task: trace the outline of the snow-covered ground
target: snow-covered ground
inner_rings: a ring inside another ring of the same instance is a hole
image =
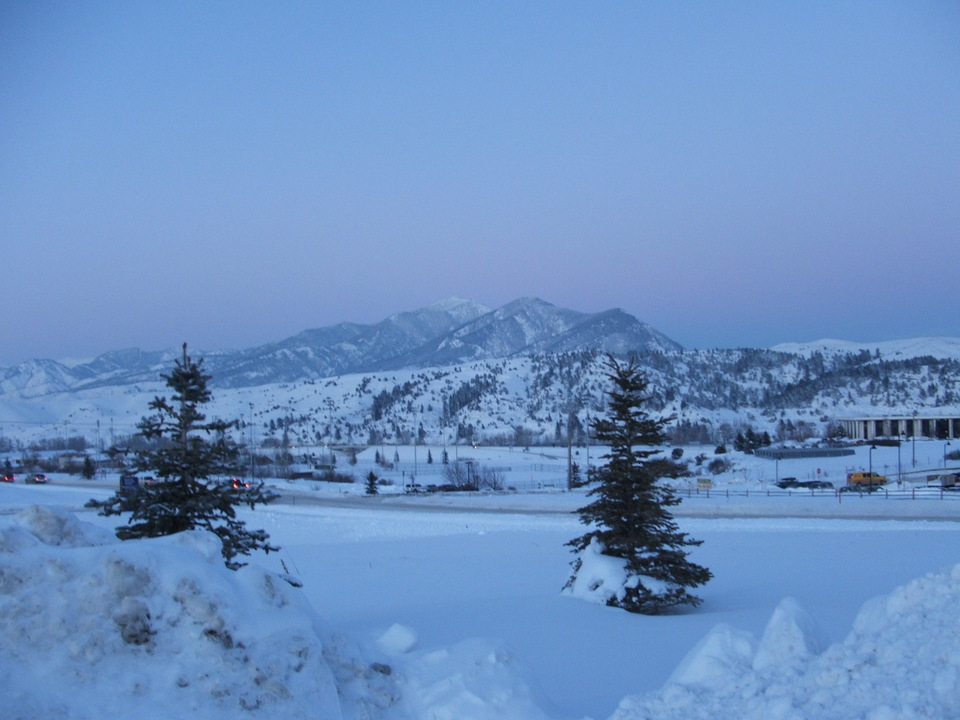
[[[960,718],[960,576],[957,537],[960,503],[922,487],[918,476],[882,495],[865,497],[773,490],[774,475],[839,479],[848,468],[895,472],[896,448],[860,449],[854,458],[780,462],[735,456],[740,468],[717,478],[711,494],[694,494],[676,509],[682,530],[705,542],[692,557],[715,572],[701,607],[659,617],[636,616],[561,594],[572,557],[564,543],[582,531],[573,510],[585,502],[584,494],[557,491],[556,457],[511,464],[509,483],[525,479],[542,490],[528,493],[363,496],[361,486],[277,482],[285,501],[244,515],[250,525],[266,529],[283,551],[256,557],[237,574],[223,569],[217,546],[200,534],[120,544],[109,531],[114,522],[82,509],[84,499],[111,493],[111,486],[53,475],[50,486],[0,485],[0,718],[311,718],[618,718],[872,718]],[[943,442],[917,442],[917,471],[943,467]],[[505,466],[505,456],[479,448],[474,461]],[[913,471],[913,457],[904,445],[900,464]],[[285,572],[304,583],[300,590],[280,579]]]

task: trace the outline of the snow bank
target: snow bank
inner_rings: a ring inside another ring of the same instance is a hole
[[[341,718],[336,682],[310,610],[291,587],[271,574],[251,566],[234,573],[223,568],[218,538],[208,533],[185,533],[167,538],[121,543],[62,511],[32,506],[0,529],[0,661],[6,675],[0,695],[0,717],[24,718],[177,717],[225,717],[261,707],[273,718],[296,718],[319,709],[324,717]]]
[[[881,720],[960,717],[960,564],[947,572],[924,576],[883,597],[867,602],[856,618],[853,629],[845,640],[823,650],[821,635],[812,619],[791,599],[784,600],[772,616],[758,644],[751,634],[722,625],[715,628],[693,649],[659,693],[624,698],[610,720],[671,720],[722,719],[845,720],[853,717]]]
[[[134,542],[120,542],[108,531],[83,522],[63,510],[34,506],[0,522],[0,666],[5,674],[0,689],[0,718],[82,720],[118,717],[206,720],[242,717],[352,719],[450,718],[538,720],[546,717],[536,705],[511,656],[490,641],[469,640],[448,649],[413,651],[418,638],[412,629],[396,624],[372,648],[327,633],[301,591],[279,577],[252,564],[233,572],[223,566],[218,537],[199,531]]]
[[[528,685],[522,679],[526,674],[512,655],[492,641],[483,639],[471,639],[456,644],[449,648],[420,652],[403,662],[405,696],[403,700],[404,718],[429,718],[433,720],[547,720],[548,716],[539,708]]]

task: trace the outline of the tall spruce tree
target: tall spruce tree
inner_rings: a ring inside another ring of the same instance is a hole
[[[593,424],[595,438],[610,449],[605,462],[592,477],[600,483],[587,494],[597,499],[579,511],[581,523],[593,527],[590,531],[568,543],[578,553],[567,587],[572,586],[582,565],[585,550],[595,541],[601,554],[623,559],[626,581],[606,603],[637,613],[656,614],[680,604],[699,605],[701,599],[689,593],[688,588],[699,586],[711,580],[712,572],[689,561],[684,548],[702,544],[680,532],[668,509],[681,501],[668,486],[657,481],[677,473],[677,465],[667,458],[654,458],[660,451],[654,448],[664,442],[664,427],[673,418],[651,418],[642,406],[651,399],[647,393],[648,381],[632,359],[626,366],[609,355],[606,365],[614,388],[609,391],[609,417],[597,419]]]
[[[199,408],[213,398],[207,386],[210,376],[202,371],[203,360],[194,363],[183,344],[183,355],[171,373],[161,375],[173,392],[172,400],[157,396],[148,406],[156,413],[140,420],[137,434],[146,440],[148,449],[137,451],[134,467],[137,471],[157,476],[158,481],[140,486],[133,492],[121,490],[105,501],[91,500],[86,504],[106,516],[130,513],[128,524],[117,527],[116,534],[122,540],[163,536],[193,529],[205,529],[219,536],[226,567],[236,569],[246,564],[237,561],[237,555],[248,555],[255,550],[270,552],[280,549],[269,544],[267,532],[249,529],[236,515],[236,507],[246,505],[251,508],[271,501],[277,497],[261,483],[249,485],[231,481],[237,470],[238,448],[227,432],[237,425],[237,421],[208,420]]]

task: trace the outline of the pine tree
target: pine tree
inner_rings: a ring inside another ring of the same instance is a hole
[[[237,425],[237,421],[207,420],[199,408],[213,398],[207,386],[210,376],[203,372],[202,361],[193,362],[183,344],[183,356],[169,375],[161,375],[173,392],[172,401],[157,396],[148,406],[156,413],[140,420],[137,434],[146,440],[147,449],[136,452],[135,470],[158,476],[158,482],[142,486],[132,493],[120,491],[105,501],[91,500],[86,504],[105,516],[130,513],[128,524],[117,527],[116,534],[122,540],[163,536],[194,529],[206,529],[220,537],[225,565],[232,570],[245,565],[235,559],[238,554],[248,555],[255,550],[274,551],[279,549],[268,543],[268,534],[262,530],[250,531],[236,515],[237,506],[246,505],[251,508],[272,501],[277,496],[261,484],[249,485],[214,479],[233,476],[237,469],[238,448],[229,437],[228,431]]]
[[[377,485],[378,479],[377,475],[372,471],[370,471],[366,479],[366,495],[378,495],[378,489]]]
[[[600,443],[610,447],[605,464],[597,469],[592,478],[600,484],[587,494],[597,499],[578,511],[581,522],[593,529],[568,543],[578,554],[567,587],[572,586],[582,565],[584,551],[596,541],[601,554],[623,559],[626,581],[606,603],[633,612],[656,614],[674,606],[683,604],[698,605],[702,599],[688,593],[687,588],[696,587],[709,581],[713,575],[708,569],[689,562],[684,547],[700,545],[702,541],[692,540],[679,531],[668,509],[681,501],[669,487],[658,483],[659,479],[676,473],[667,466],[676,464],[665,458],[652,458],[661,451],[652,448],[664,442],[664,428],[671,418],[652,418],[641,407],[650,400],[647,380],[634,361],[622,366],[612,356],[607,359],[608,376],[614,387],[609,393],[609,417],[597,419],[593,424],[594,435]]]

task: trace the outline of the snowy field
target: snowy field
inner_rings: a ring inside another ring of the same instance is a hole
[[[564,544],[583,530],[571,511],[585,502],[584,494],[552,491],[492,495],[362,496],[362,488],[278,482],[284,502],[246,514],[250,527],[263,527],[283,549],[234,574],[223,569],[217,548],[198,536],[118,543],[107,520],[82,509],[85,498],[109,494],[108,488],[52,474],[50,486],[0,485],[0,663],[7,681],[0,687],[0,717],[7,718],[302,718],[618,718],[868,718],[875,720],[960,717],[960,569],[960,503],[915,485],[872,497],[770,492],[773,475],[816,475],[816,467],[738,457],[740,471],[718,479],[710,496],[696,495],[676,509],[682,530],[705,542],[691,557],[714,571],[715,580],[699,590],[704,605],[662,617],[639,616],[562,595],[571,556]],[[891,447],[821,463],[819,474],[835,478],[857,463],[889,473]],[[943,442],[918,442],[918,469],[942,467]],[[522,469],[510,471],[547,486],[547,470]],[[276,579],[283,571],[303,582],[302,590]]]

